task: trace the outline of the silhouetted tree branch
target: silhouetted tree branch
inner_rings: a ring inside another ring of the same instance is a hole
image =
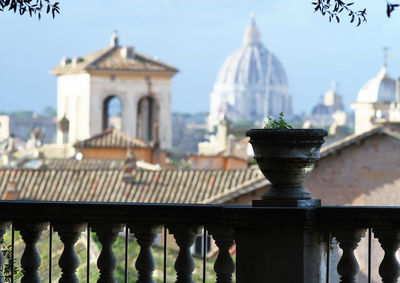
[[[366,17],[367,13],[365,8],[362,10],[357,11],[352,9],[351,7],[355,2],[351,2],[347,3],[341,0],[319,0],[316,2],[312,2],[312,5],[314,5],[314,11],[317,12],[319,11],[323,16],[328,15],[329,21],[333,19],[340,23],[340,14],[346,14],[350,19],[350,23],[356,23],[358,27],[362,22],[367,22]],[[400,4],[393,4],[387,0],[386,0],[387,8],[386,10],[388,18],[396,8],[400,7]]]
[[[355,2],[346,3],[341,0],[318,0],[318,2],[311,2],[315,6],[313,11],[317,12],[319,11],[323,16],[328,15],[330,21],[333,19],[340,23],[340,18],[339,14],[346,13],[350,19],[350,23],[356,22],[358,27],[362,22],[366,22],[366,9],[361,10],[357,11],[353,10],[351,7]]]
[[[387,16],[390,17],[392,12],[396,9],[394,8],[398,8],[400,5],[400,4],[393,4],[388,1],[387,2]]]
[[[59,2],[53,2],[50,0],[0,0],[0,11],[11,11],[15,13],[19,13],[21,15],[28,13],[31,18],[33,15],[37,15],[40,21],[42,11],[47,14],[51,13],[54,19],[56,13],[59,14]]]

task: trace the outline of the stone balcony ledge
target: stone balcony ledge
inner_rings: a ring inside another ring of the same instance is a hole
[[[400,274],[397,259],[394,255],[400,243],[400,207],[357,207],[335,206],[309,207],[254,207],[243,205],[163,204],[127,203],[55,202],[19,201],[0,201],[0,234],[4,235],[11,223],[15,230],[20,231],[26,246],[23,258],[30,259],[22,262],[22,269],[26,271],[24,279],[30,282],[39,282],[37,270],[40,265],[40,257],[35,246],[43,230],[50,226],[52,231],[57,232],[64,244],[64,255],[76,260],[59,262],[65,278],[75,278],[75,271],[79,264],[75,257],[74,245],[85,228],[96,233],[104,250],[98,260],[99,271],[102,282],[113,282],[116,263],[112,248],[113,243],[120,232],[124,230],[133,234],[141,248],[136,267],[143,282],[150,282],[155,267],[151,247],[162,228],[174,236],[179,252],[175,265],[178,282],[192,282],[193,261],[189,250],[201,228],[211,234],[219,250],[215,268],[217,282],[231,282],[236,270],[236,282],[266,282],[267,278],[275,282],[354,282],[358,272],[358,261],[353,255],[358,243],[365,236],[367,231],[379,240],[385,253],[379,272],[387,282],[395,282]],[[236,264],[234,264],[228,250],[235,242],[236,246]],[[343,256],[339,257],[338,248],[343,249]]]

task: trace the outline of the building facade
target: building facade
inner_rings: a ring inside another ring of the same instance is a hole
[[[400,113],[397,104],[399,100],[398,97],[398,86],[396,80],[391,77],[388,73],[386,63],[385,63],[376,77],[371,79],[366,83],[363,86],[358,93],[357,100],[356,102],[352,103],[351,107],[355,112],[355,133],[358,134],[368,131],[380,124],[388,122],[396,122],[393,118],[397,117],[396,113]]]
[[[171,78],[178,72],[176,68],[160,61],[146,56],[135,51],[133,47],[119,45],[116,33],[110,39],[110,46],[82,57],[75,57],[71,59],[64,57],[60,64],[51,71],[58,77],[57,86],[58,97],[57,112],[57,120],[61,121],[64,116],[68,121],[70,126],[66,129],[58,129],[57,142],[73,144],[77,141],[86,139],[116,124],[120,125],[120,129],[129,135],[140,139],[152,146],[158,146],[162,148],[170,148],[172,139],[171,134],[172,129],[171,102]],[[120,109],[115,113],[110,113],[110,107],[115,101],[119,101]],[[115,115],[120,115],[120,121],[115,124]]]
[[[210,108],[209,125],[211,129],[218,124],[221,116],[225,114],[232,123],[245,121],[261,123],[268,115],[273,116],[277,116],[281,111],[287,115],[291,113],[291,98],[288,92],[288,86],[286,74],[282,65],[275,55],[265,48],[260,39],[260,33],[255,23],[254,17],[252,17],[250,26],[247,29],[244,36],[242,46],[231,54],[225,61],[219,72],[217,79],[210,97]]]
[[[0,142],[5,140],[5,139],[9,138],[10,134],[10,117],[7,115],[0,115]]]

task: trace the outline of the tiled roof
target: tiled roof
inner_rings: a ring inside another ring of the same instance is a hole
[[[123,169],[125,165],[125,160],[119,159],[111,160],[113,159],[86,159],[78,160],[74,158],[68,159],[46,159],[45,164],[46,168],[51,169],[65,170],[66,169],[71,170],[93,169],[93,170],[104,169]]]
[[[124,170],[66,170],[44,169],[39,170],[17,169],[0,169],[0,195],[4,200],[9,183],[14,182],[19,195],[18,199],[56,201],[87,201],[110,202],[143,202],[166,203],[218,203],[221,198],[228,196],[242,190],[246,191],[245,187],[251,185],[253,189],[260,188],[265,185],[265,179],[259,169],[213,170],[163,170],[159,171],[133,170],[133,182],[124,183]]]
[[[135,147],[144,148],[149,146],[145,142],[139,139],[132,137],[121,131],[111,128],[113,129],[107,129],[102,132],[87,139],[82,141],[78,141],[74,146],[78,148],[99,148],[97,147],[106,148],[120,148]]]
[[[86,71],[94,71],[98,70],[105,71],[114,71],[141,72],[176,73],[179,69],[158,60],[153,59],[135,51],[133,58],[124,58],[121,54],[121,50],[125,47],[117,46],[113,47],[108,47],[84,56],[78,59],[76,65],[69,59],[65,65],[58,65],[51,71],[57,75],[65,73],[72,73]]]
[[[372,130],[360,134],[356,134],[343,138],[343,139],[322,148],[321,151],[321,158],[331,155],[340,151],[343,149],[358,143],[372,136],[377,135],[384,135],[389,136],[396,139],[400,141],[400,135],[393,132],[383,127],[378,127],[371,129]]]

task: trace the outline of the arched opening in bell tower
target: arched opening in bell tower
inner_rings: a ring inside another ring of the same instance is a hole
[[[157,103],[153,97],[149,96],[145,96],[139,100],[138,104],[137,119],[137,137],[144,141],[149,143],[153,143],[153,146],[157,146],[159,141],[158,136],[158,107]]]
[[[102,115],[103,121],[103,130],[107,129],[108,128],[114,128],[120,130],[122,130],[122,104],[121,100],[118,96],[112,95],[110,95],[104,100],[103,105],[103,111]]]

